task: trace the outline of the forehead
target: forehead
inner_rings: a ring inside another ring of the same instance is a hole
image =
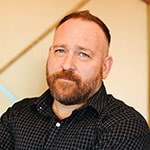
[[[108,45],[108,43],[103,30],[102,30],[98,24],[92,21],[89,21],[78,18],[79,19],[70,19],[66,21],[57,28],[55,32],[54,39],[54,44],[58,42],[66,42],[64,43],[59,43],[61,44],[65,44],[71,42],[75,44],[79,43],[79,45],[85,45],[98,46],[98,47],[103,45],[104,46]]]
[[[86,29],[86,33],[88,29],[89,33],[92,29],[95,33],[96,30],[96,32],[100,32],[100,30],[103,35],[104,33],[101,28],[98,24],[92,21],[84,20],[81,18],[77,18],[75,19],[70,19],[61,24],[56,30],[56,32],[57,32],[63,29],[65,32],[65,29],[71,31],[68,29],[78,30],[78,28],[81,32],[83,31],[83,33]],[[82,28],[83,30],[81,30]]]

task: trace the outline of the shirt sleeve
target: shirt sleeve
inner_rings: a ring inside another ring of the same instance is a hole
[[[13,117],[12,113],[10,108],[6,111],[8,112],[6,112],[1,116],[0,121],[0,150],[12,150],[14,149],[14,145],[13,142],[14,144],[14,139],[12,131]]]

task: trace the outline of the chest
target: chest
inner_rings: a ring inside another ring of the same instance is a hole
[[[73,150],[92,149],[92,147],[96,144],[97,138],[97,123],[98,119],[96,115],[93,113],[94,114],[88,113],[90,114],[78,114],[71,118],[61,121],[56,120],[58,119],[52,118],[44,118],[40,116],[32,115],[28,118],[22,117],[18,118],[18,120],[14,128],[15,137],[14,137],[16,142],[15,144],[15,148],[17,149],[21,149],[25,150],[28,149],[33,150],[31,149],[41,150],[41,149],[45,150],[49,149],[50,150],[68,150],[72,149]]]

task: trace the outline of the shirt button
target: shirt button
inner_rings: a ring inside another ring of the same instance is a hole
[[[58,121],[56,124],[56,127],[60,127],[61,125]]]

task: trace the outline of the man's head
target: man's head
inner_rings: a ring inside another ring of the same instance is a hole
[[[102,80],[106,78],[110,70],[112,63],[112,57],[108,56],[108,52],[110,41],[110,36],[109,31],[105,24],[101,20],[95,16],[91,15],[88,11],[82,11],[80,12],[76,12],[69,15],[63,18],[58,25],[56,29],[53,41],[52,47],[51,47],[47,64],[47,81],[54,99],[65,105],[69,105],[85,103],[87,99],[96,93],[101,86]]]

